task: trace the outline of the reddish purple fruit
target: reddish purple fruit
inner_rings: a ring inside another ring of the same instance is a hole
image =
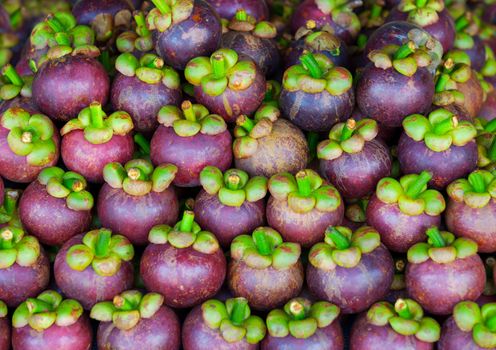
[[[239,10],[244,10],[250,16],[256,19],[257,21],[268,20],[270,16],[269,9],[266,0],[206,0],[213,8],[218,14],[221,18],[230,20],[234,17]]]
[[[494,91],[488,93],[485,101],[483,104],[479,113],[479,117],[483,118],[489,121],[495,118],[496,118],[496,90],[492,90]]]

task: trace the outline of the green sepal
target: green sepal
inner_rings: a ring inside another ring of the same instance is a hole
[[[10,225],[0,228],[0,269],[10,268],[15,263],[23,267],[30,267],[37,261],[41,253],[40,245],[36,237],[26,235],[22,228]]]
[[[458,179],[451,183],[447,188],[447,192],[450,198],[458,202],[463,202],[468,206],[475,209],[485,207],[492,199],[496,198],[496,181],[494,175],[490,172],[486,170],[476,170],[468,175],[467,179]]]

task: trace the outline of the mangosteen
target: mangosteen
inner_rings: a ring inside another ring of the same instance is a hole
[[[90,182],[100,183],[104,181],[103,171],[106,164],[113,162],[125,163],[132,158],[134,147],[133,139],[131,132],[133,129],[133,122],[130,115],[126,112],[122,111],[117,111],[108,116],[102,109],[102,105],[94,101],[87,107],[81,110],[77,118],[69,121],[61,130],[62,139],[61,152],[64,163],[68,169],[79,173],[85,177]]]
[[[440,337],[440,327],[437,321],[432,318],[425,316],[421,306],[413,300],[409,299],[398,299],[394,305],[388,302],[379,302],[373,305],[367,312],[360,315],[353,325],[351,333],[350,348],[354,350],[374,350],[389,349],[406,350],[410,349],[423,350],[429,350],[434,349],[434,343],[438,341]]]
[[[457,238],[451,233],[444,231],[440,232],[438,228],[432,227],[425,232],[428,237],[427,242],[417,243],[408,250],[408,262],[405,275],[408,294],[422,305],[424,309],[432,314],[441,315],[451,315],[454,305],[465,300],[475,301],[484,291],[486,276],[484,264],[477,253],[477,245],[473,240],[466,238]]]
[[[57,163],[59,156],[59,145],[60,139],[56,128],[47,116],[40,114],[31,114],[27,111],[21,108],[13,107],[4,112],[0,118],[0,175],[4,178],[11,181],[23,183],[29,183],[35,180],[40,172],[47,167],[53,166]]]
[[[22,225],[18,213],[18,201],[21,196],[22,192],[21,190],[17,190],[7,188],[2,191],[3,195],[0,200],[3,203],[0,207],[0,228],[7,226],[12,226],[22,228]]]
[[[139,59],[130,53],[124,53],[116,58],[115,66],[118,73],[113,82],[111,92],[111,100],[114,110],[122,110],[127,112],[132,116],[136,131],[143,133],[149,134],[153,133],[158,126],[157,115],[161,107],[165,105],[179,105],[182,97],[179,74],[173,69],[164,65],[163,60],[154,54],[145,54]]]
[[[359,13],[359,17],[361,25],[361,31],[357,38],[357,43],[359,47],[364,48],[368,37],[377,29],[383,26],[389,13],[389,11],[386,6],[384,2],[378,1],[380,2],[366,3],[365,5],[365,9]]]
[[[485,47],[485,57],[483,66],[480,71],[480,73],[486,82],[490,83],[493,87],[496,87],[496,61],[494,53],[490,46],[486,44]],[[494,98],[493,96],[492,102],[488,103],[486,98],[484,105],[487,109],[489,107],[488,104],[494,108]],[[478,115],[482,116],[481,114],[484,109],[484,107]],[[494,96],[494,92],[491,91],[487,94],[491,93]],[[493,117],[494,113],[490,115]],[[486,117],[486,119],[492,119],[487,117]]]
[[[2,101],[0,104],[0,112],[2,113],[9,108],[16,106],[22,107],[24,105],[26,106],[29,112],[35,112],[37,108],[31,100],[31,89],[32,77],[21,77],[11,64],[2,65],[0,62],[0,67],[3,67],[0,73],[4,76],[6,83],[1,86],[0,91],[0,97]]]
[[[140,266],[140,273],[147,290],[158,292],[164,296],[166,304],[175,308],[185,308],[195,306],[216,295],[222,286],[226,275],[226,260],[217,240],[213,234],[207,231],[203,231],[194,220],[194,212],[186,210],[181,220],[173,227],[165,225],[158,225],[151,229],[149,237],[150,244],[146,248],[142,256]]]
[[[154,43],[152,35],[147,26],[145,16],[142,11],[135,11],[133,14],[134,21],[136,26],[134,30],[128,30],[121,33],[115,40],[115,45],[118,51],[122,53],[133,53],[136,57],[140,57],[146,53],[154,49]]]
[[[158,350],[178,350],[180,346],[180,322],[173,310],[164,305],[164,297],[156,293],[148,293],[144,294],[136,290],[129,290],[115,296],[112,301],[101,302],[93,306],[89,317],[100,321],[97,333],[97,345],[100,350],[106,349],[123,350],[131,348],[136,349],[140,348]]]
[[[194,86],[194,96],[197,101],[209,109],[211,113],[219,114],[229,123],[235,122],[238,116],[251,114],[256,111],[262,102],[266,91],[266,84],[265,77],[261,70],[252,59],[228,48],[223,48],[214,52],[210,57],[200,56],[189,61],[184,72],[186,80]]]
[[[321,142],[317,148],[317,156],[319,160],[321,174],[336,187],[344,198],[361,198],[368,195],[374,191],[378,181],[384,177],[391,175],[392,161],[389,149],[381,140],[376,138],[379,129],[376,121],[371,119],[363,119],[357,122],[353,119],[348,119],[347,123],[338,123],[330,130],[328,139]]]
[[[199,174],[205,166],[215,166],[224,171],[228,169],[232,162],[232,139],[224,119],[218,115],[212,114],[202,105],[192,103],[186,99],[181,105],[181,110],[173,105],[164,106],[160,109],[157,118],[160,125],[153,136],[150,145],[151,159],[154,164],[170,163],[177,166],[178,171],[174,179],[174,184],[183,187],[194,187],[200,184]]]
[[[482,169],[483,168],[490,171],[496,168],[496,119],[489,120],[489,122],[482,118],[477,118],[475,122],[476,127],[478,130],[478,135],[476,139],[478,150],[478,159],[477,166]]]
[[[283,309],[275,309],[269,312],[266,321],[268,334],[262,342],[261,346],[261,350],[302,349],[315,349],[338,350],[344,349],[344,339],[338,317],[340,313],[340,309],[335,305],[324,301],[320,301],[313,303],[309,299],[303,298],[294,298],[285,305]]]
[[[266,212],[268,224],[282,235],[285,241],[298,243],[304,247],[310,247],[323,239],[327,227],[338,225],[342,222],[344,214],[344,206],[339,192],[331,185],[326,184],[314,170],[306,169],[299,172],[294,176],[289,173],[282,173],[272,176],[269,181],[268,186],[271,196],[268,202]]]
[[[345,204],[345,210],[343,219],[340,225],[341,226],[347,227],[354,231],[358,229],[366,224],[366,210],[368,203],[368,198],[364,198],[356,200],[348,200]]]
[[[206,166],[200,174],[200,182],[203,188],[195,199],[194,209],[196,220],[201,227],[215,235],[222,247],[228,248],[235,237],[251,231],[265,223],[265,198],[267,191],[267,178],[259,176],[250,178],[246,172],[236,169],[230,169],[223,174],[220,169],[212,166]]]
[[[266,0],[207,0],[207,1],[221,18],[229,20],[233,18],[239,10],[243,10],[250,16],[256,19],[257,21],[268,20],[270,15],[268,6]]]
[[[0,300],[0,348],[3,349],[9,349],[11,345],[11,327],[10,322],[8,317],[8,309],[6,305],[3,301]]]
[[[195,57],[209,55],[214,51],[219,48],[221,40],[222,28],[219,17],[212,7],[204,0],[185,0],[180,2],[168,0],[151,0],[155,7],[148,14],[146,20],[149,29],[154,31],[155,45],[157,53],[163,58],[166,64],[171,66],[176,69],[184,70],[187,63]]]
[[[266,327],[264,321],[258,316],[252,315],[248,301],[244,298],[231,298],[224,301],[220,301],[216,299],[210,299],[192,309],[184,321],[182,333],[182,342],[184,350],[194,350],[206,348],[225,350],[255,350],[259,349],[259,344],[266,335]]]
[[[446,109],[436,109],[426,117],[416,114],[409,116],[403,120],[404,131],[400,138],[397,151],[398,158],[402,172],[406,174],[418,173],[424,170],[429,171],[432,175],[429,185],[436,189],[443,189],[454,180],[465,176],[477,168],[478,151],[475,139],[477,131],[474,125],[468,121],[459,121],[455,115]]]
[[[178,168],[171,164],[162,164],[154,168],[150,162],[143,159],[136,159],[128,162],[123,166],[118,163],[108,163],[104,169],[104,177],[106,182],[102,187],[98,197],[97,208],[98,216],[103,226],[128,238],[133,244],[142,245],[147,243],[149,230],[156,225],[164,224],[168,225],[172,224],[177,220],[179,205],[175,189],[171,185]]]
[[[306,131],[320,132],[327,131],[341,119],[346,119],[352,114],[355,101],[355,97],[352,85],[352,75],[346,68],[334,66],[332,62],[325,54],[306,52],[300,58],[301,64],[293,66],[287,69],[284,74],[279,102],[283,115],[302,129]]]
[[[470,174],[465,178],[456,180],[447,187],[447,192],[449,199],[445,215],[446,224],[449,231],[454,233],[458,237],[465,237],[474,240],[478,245],[479,252],[486,253],[491,253],[496,252],[496,179],[494,175],[487,171],[483,170],[476,170]]]
[[[479,117],[485,119],[489,121],[496,118],[496,89],[489,93],[488,93],[485,101],[483,104],[481,109],[479,113]],[[496,74],[496,59],[495,61],[495,76]]]
[[[12,344],[14,349],[32,350],[47,349],[70,350],[86,350],[90,349],[92,341],[92,328],[90,322],[81,305],[78,301],[71,299],[65,299],[58,293],[52,290],[48,290],[38,295],[36,298],[29,298],[18,307],[14,312],[12,319]]]
[[[454,43],[454,48],[464,51],[469,56],[474,70],[479,71],[483,68],[486,58],[486,51],[485,46],[478,34],[479,26],[474,19],[474,13],[465,10],[456,18],[455,23],[456,35]]]

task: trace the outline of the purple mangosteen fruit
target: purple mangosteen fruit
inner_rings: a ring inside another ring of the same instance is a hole
[[[131,53],[138,57],[140,57],[154,49],[154,43],[152,34],[147,26],[145,14],[141,11],[134,11],[133,15],[135,26],[134,30],[127,30],[119,34],[115,40],[115,45],[119,53]]]
[[[21,77],[10,63],[4,65],[0,64],[1,69],[1,73],[4,78],[5,82],[1,87],[0,92],[0,97],[2,101],[0,104],[0,114],[12,107],[23,107],[31,113],[37,113],[37,107],[31,98],[31,89],[32,77]]]
[[[221,18],[229,20],[233,18],[239,10],[244,10],[250,16],[256,19],[257,21],[268,20],[270,15],[268,6],[266,0],[206,0],[218,14]]]
[[[488,93],[485,101],[479,113],[479,117],[483,118],[489,121],[496,118],[496,90],[495,88],[492,92]],[[496,60],[495,63],[496,65]]]
[[[178,168],[171,164],[162,164],[154,168],[150,162],[143,159],[136,159],[128,162],[123,166],[118,163],[108,163],[104,169],[104,177],[106,182],[102,187],[98,197],[97,210],[102,226],[107,228],[128,238],[133,244],[144,245],[148,242],[148,234],[151,228],[157,225],[164,224],[168,225],[172,224],[177,220],[179,205],[175,189],[171,185]]]
[[[470,58],[473,70],[479,71],[484,67],[486,58],[486,49],[484,43],[478,34],[479,26],[474,19],[474,15],[471,11],[465,12],[465,11],[455,20],[456,38],[455,36],[454,47],[456,49],[463,50]]]
[[[10,349],[11,343],[11,326],[10,321],[8,317],[8,309],[6,305],[3,301],[0,301],[0,349],[2,349],[6,350]]]
[[[232,162],[232,137],[223,118],[215,114],[211,114],[203,105],[190,103],[187,99],[181,105],[181,109],[173,105],[163,106],[158,113],[157,119],[160,125],[153,136],[150,145],[151,159],[154,164],[170,163],[177,166],[178,171],[174,179],[174,184],[181,187],[194,187],[200,185],[200,172],[207,166],[215,166],[224,171],[228,169]]]

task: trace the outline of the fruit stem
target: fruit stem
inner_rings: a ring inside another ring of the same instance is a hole
[[[348,140],[353,134],[356,127],[356,122],[353,118],[349,118],[343,127],[340,139],[341,142]]]
[[[492,119],[489,123],[488,122],[484,128],[485,131],[491,133],[495,132],[496,130],[496,118],[494,119]]]
[[[448,74],[444,73],[442,73],[439,77],[436,83],[435,90],[435,92],[439,93],[445,90],[446,86],[450,78],[450,77]]]
[[[232,174],[230,175],[229,175],[225,184],[228,189],[231,190],[235,190],[239,189],[240,181],[241,183],[241,178],[236,174]]]
[[[264,102],[269,102],[273,100],[274,100],[274,89],[273,85],[268,82],[266,84],[266,92],[264,98]]]
[[[237,11],[235,15],[235,19],[238,21],[247,21],[248,17],[246,11],[243,9],[241,9]]]
[[[311,52],[306,52],[300,57],[300,61],[305,69],[308,70],[311,76],[316,79],[320,79],[321,78],[323,73],[314,56]]]
[[[194,219],[194,212],[189,210],[185,210],[187,211],[184,211],[182,219],[180,224],[180,228],[179,228],[181,232],[191,232],[192,230]]]
[[[455,22],[455,28],[457,32],[459,32],[466,28],[469,24],[469,22],[466,16],[460,16]]]
[[[468,176],[468,180],[470,184],[473,188],[475,192],[479,193],[483,193],[486,191],[486,187],[483,176],[481,174],[477,173],[472,173]]]
[[[7,64],[3,69],[3,73],[12,84],[18,86],[23,86],[24,82],[20,76],[11,64]]]
[[[101,229],[98,233],[96,242],[95,247],[95,254],[97,258],[102,258],[107,257],[110,244],[111,236],[111,231],[103,229]]]
[[[432,227],[428,229],[427,228],[426,234],[431,240],[432,241],[432,245],[437,248],[441,248],[446,246],[446,243],[443,238],[438,228],[436,227]]]
[[[101,104],[97,102],[94,102],[90,104],[91,122],[92,126],[96,128],[103,128],[104,125],[103,120],[103,112]]]
[[[215,79],[220,79],[224,77],[225,77],[225,59],[223,55],[221,54],[217,54],[212,57],[212,64],[213,74]]]
[[[493,333],[495,333],[496,331],[496,316],[491,316],[485,323],[487,328]]]
[[[458,123],[458,119],[455,116],[448,118],[440,122],[434,126],[433,130],[436,135],[443,135],[450,131],[455,127],[456,127]]]
[[[360,50],[364,49],[368,40],[367,36],[364,34],[362,33],[358,35],[357,42],[357,46]]]
[[[163,14],[167,14],[171,12],[171,8],[170,7],[166,2],[165,0],[151,0],[152,2],[159,11]]]
[[[258,230],[254,232],[253,233],[253,239],[255,243],[258,252],[262,255],[266,256],[271,254],[272,253],[272,249],[268,238],[266,233],[262,231]]]
[[[115,307],[119,309],[119,310],[128,311],[133,309],[133,306],[131,302],[123,297],[119,295],[116,295],[113,299],[112,301]]]
[[[128,178],[129,178],[132,180],[139,180],[142,175],[142,171],[138,168],[133,167],[133,168],[128,169],[127,174]]]
[[[330,238],[338,250],[343,250],[349,248],[350,244],[350,243],[347,237],[346,237],[334,227],[331,226],[327,228],[326,233]]]
[[[144,14],[142,12],[136,11],[138,12],[135,12],[134,18],[136,22],[137,28],[137,30],[136,30],[141,37],[146,37],[150,35],[150,33],[146,25]]]
[[[13,244],[13,240],[14,236],[12,231],[9,229],[5,229],[2,233],[0,237],[1,239],[1,247],[4,249],[8,249],[12,248]]]
[[[26,144],[31,143],[33,138],[33,136],[31,132],[29,131],[24,131],[21,135],[21,141]]]
[[[374,19],[379,17],[381,15],[382,11],[382,7],[376,3],[372,6],[370,13],[370,19]]]
[[[255,122],[247,116],[246,115],[242,115],[238,117],[237,121],[237,125],[240,126],[248,132],[249,132],[254,128],[255,124]]]
[[[292,300],[289,306],[289,310],[293,319],[296,320],[301,320],[305,319],[306,315],[305,309],[304,305],[297,300]]]
[[[150,144],[149,142],[142,134],[138,133],[134,135],[134,142],[138,145],[141,150],[143,154],[148,155],[150,154]]]
[[[394,55],[394,60],[403,59],[407,57],[414,52],[415,48],[415,44],[411,41],[410,41],[405,44],[399,47],[395,54]]]
[[[193,107],[192,103],[188,100],[186,100],[182,102],[181,107],[184,116],[186,120],[194,122],[196,121],[196,116]]]
[[[46,22],[55,33],[63,32],[64,30],[62,23],[59,20],[52,16],[50,16],[47,20]]]
[[[431,180],[432,176],[432,174],[427,171],[422,171],[419,175],[415,181],[410,184],[406,192],[406,195],[411,198],[415,199],[422,191],[425,185]]]
[[[3,205],[7,214],[12,215],[14,212],[16,208],[16,204],[18,200],[19,196],[18,192],[14,190],[7,190],[5,194],[4,201],[4,205]]]
[[[395,261],[395,268],[396,272],[400,273],[404,273],[404,272],[406,265],[405,260],[403,259],[399,259]]]
[[[100,56],[100,61],[104,67],[107,72],[111,72],[112,70],[112,64],[111,66],[109,51],[107,50],[103,50],[101,55]]]
[[[312,191],[311,192],[311,188],[310,179],[305,170],[302,170],[297,173],[295,177],[296,177],[297,184],[298,188],[298,191],[300,195],[306,197],[310,195]]]
[[[427,0],[416,0],[415,3],[416,3],[416,7],[421,8],[425,7],[426,3],[427,5]]]
[[[26,305],[28,310],[30,314],[33,314],[41,312],[51,311],[53,307],[52,306],[52,305],[42,300],[32,298],[28,298],[26,301]]]
[[[496,136],[495,136],[488,151],[488,158],[492,161],[490,162],[495,162],[496,160]]]
[[[395,308],[395,310],[401,318],[407,319],[411,319],[413,316],[405,300],[400,298],[400,299],[397,300],[394,306]]]
[[[84,184],[81,180],[72,178],[64,180],[63,179],[63,184],[66,188],[71,190],[74,192],[79,192],[84,189]]]
[[[308,132],[307,137],[307,141],[309,148],[310,158],[311,160],[315,159],[317,152],[317,148],[319,141],[319,137],[318,133],[314,132]]]
[[[248,305],[247,299],[243,298],[238,298],[234,300],[234,302],[230,319],[234,325],[239,326],[243,323],[245,318],[246,312],[246,308]]]

